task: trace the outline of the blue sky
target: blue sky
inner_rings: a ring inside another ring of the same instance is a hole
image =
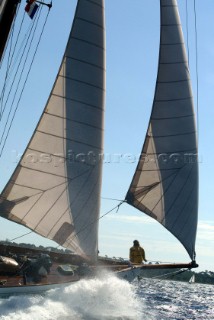
[[[102,196],[117,199],[124,199],[137,164],[137,157],[141,150],[145,135],[151,110],[157,71],[159,32],[159,0],[106,0],[106,29],[107,63],[105,134],[105,158],[103,170],[103,183]],[[199,165],[200,173],[199,206],[199,222],[196,246],[197,260],[200,265],[200,270],[214,270],[214,250],[213,186],[214,177],[213,164],[214,154],[213,147],[213,123],[214,53],[213,41],[214,37],[214,25],[212,25],[214,8],[213,0],[196,1],[198,44],[199,98]],[[17,162],[17,155],[22,152],[28,141],[43,109],[47,99],[60,63],[73,15],[76,1],[67,0],[59,1],[55,0],[43,38],[27,88],[28,92],[24,96],[15,120],[4,156],[0,161],[1,168],[1,189],[8,180]],[[128,257],[128,251],[133,241],[136,237],[146,249],[147,259],[152,260],[189,262],[189,258],[184,249],[173,236],[159,224],[130,206],[123,204],[118,212],[114,211],[100,221],[99,251],[103,255],[122,257]],[[195,44],[194,21],[194,0],[187,0],[189,23],[188,34],[189,40],[190,68],[194,94],[196,98]],[[0,239],[11,238],[29,231],[1,218],[2,230]],[[186,0],[178,0],[180,12],[184,28],[184,34],[187,39],[186,24]],[[102,199],[101,215],[117,205],[117,201]],[[19,240],[24,242],[51,243],[35,235],[30,235]]]

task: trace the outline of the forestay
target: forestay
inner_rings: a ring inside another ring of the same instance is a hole
[[[0,0],[0,31],[1,29],[0,36],[0,61],[2,58],[2,54],[3,56],[4,51],[7,41],[14,18],[16,13],[17,7],[20,1],[18,0]]]
[[[156,85],[155,94],[151,116],[147,132],[140,159],[126,198],[127,202],[158,221],[176,237],[177,237],[184,246],[192,259],[195,259],[195,242],[197,223],[198,199],[198,170],[196,129],[193,106],[193,99],[190,81],[190,76],[179,14],[176,0],[160,0],[161,16],[161,25],[159,58],[158,73]]]
[[[100,198],[102,162],[100,158],[103,151],[103,121],[105,90],[105,43],[104,20],[104,0],[79,0],[77,6],[73,24],[66,51],[57,77],[47,104],[32,138],[21,160],[0,197],[0,208],[1,216],[26,226],[43,236],[53,240],[79,254],[85,254],[94,258],[97,254],[97,240]]]

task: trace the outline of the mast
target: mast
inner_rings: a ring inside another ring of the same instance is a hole
[[[43,113],[35,131],[16,169],[0,197],[0,212],[3,217],[21,224],[33,230],[40,235],[53,240],[78,254],[87,255],[94,259],[97,255],[98,239],[98,225],[100,206],[101,178],[102,174],[102,163],[104,123],[105,77],[105,39],[104,0],[79,0],[77,6],[72,27],[64,57],[51,93]]]
[[[160,0],[161,27],[158,72],[155,93],[151,115],[141,155],[132,181],[126,196],[126,201],[131,205],[158,221],[167,229],[183,244],[192,260],[195,260],[195,243],[197,223],[198,203],[198,164],[196,128],[192,92],[187,58],[181,24],[176,0]]]
[[[6,44],[10,31],[16,12],[17,7],[21,0],[1,0],[0,3],[0,31],[1,29],[0,36],[0,62],[2,58],[2,57]]]

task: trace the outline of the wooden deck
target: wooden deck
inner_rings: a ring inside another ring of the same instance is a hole
[[[33,282],[32,277],[26,277],[26,285],[24,282],[24,276],[22,275],[8,275],[0,274],[0,288],[5,287],[22,286],[37,285],[57,284],[68,283],[72,282],[77,281],[81,278],[80,277],[77,273],[73,275],[64,275],[60,273],[57,269],[59,265],[59,263],[53,263],[50,272],[47,276],[41,277],[40,281],[34,281]]]

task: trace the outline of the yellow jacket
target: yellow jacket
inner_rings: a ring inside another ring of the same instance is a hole
[[[146,261],[145,254],[145,252],[143,248],[139,246],[134,246],[130,248],[130,261],[133,263],[143,263],[141,262]]]

